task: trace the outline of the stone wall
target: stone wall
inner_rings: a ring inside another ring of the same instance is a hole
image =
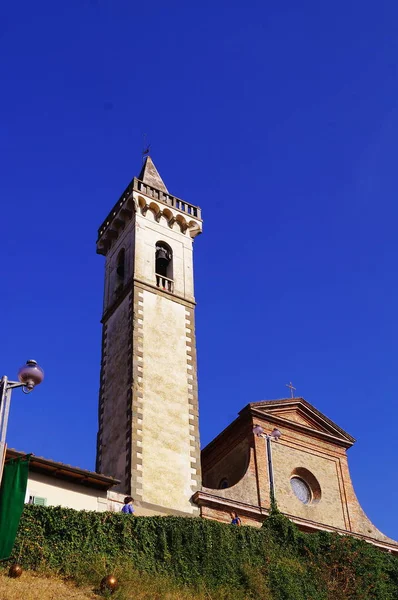
[[[126,481],[126,469],[127,465],[126,444],[128,440],[128,429],[131,416],[131,366],[128,359],[131,352],[131,291],[122,300],[115,311],[108,316],[103,325],[103,344],[99,412],[99,427],[97,457],[97,471],[120,480],[121,484],[117,487],[122,491],[129,492],[129,479]]]

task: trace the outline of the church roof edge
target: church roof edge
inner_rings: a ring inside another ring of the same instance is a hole
[[[349,447],[355,443],[355,438],[318,410],[311,404],[302,397],[292,397],[270,400],[266,400],[249,403],[240,410],[237,417],[206,445],[202,449],[202,453],[206,454],[222,439],[241,423],[243,419],[250,417],[259,418],[262,416],[267,417],[277,425],[282,426],[284,422],[288,425],[306,432],[311,431],[311,434],[317,436],[323,436],[330,441]],[[272,410],[267,411],[266,409],[277,408],[290,407],[299,407],[316,422],[318,423],[322,430],[317,432],[309,425],[302,425],[286,419],[282,416],[274,414]],[[263,415],[261,415],[261,409],[265,409]]]
[[[249,403],[239,413],[239,415],[249,410],[254,410],[263,408],[265,409],[269,409],[281,407],[292,406],[300,407],[312,414],[314,418],[327,425],[336,431],[336,433],[345,438],[350,445],[355,444],[356,439],[330,419],[306,400],[302,397],[284,398],[272,400],[266,400]]]

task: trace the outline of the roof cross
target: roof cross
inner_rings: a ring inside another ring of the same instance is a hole
[[[296,389],[292,384],[292,382],[288,383],[290,384],[286,384],[286,388],[287,387],[290,389],[291,393],[291,397],[294,398],[294,392]]]

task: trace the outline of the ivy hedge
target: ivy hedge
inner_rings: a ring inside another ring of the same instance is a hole
[[[224,585],[248,594],[244,597],[279,600],[396,600],[398,596],[398,558],[380,551],[373,546],[357,539],[323,532],[308,534],[300,532],[294,524],[277,512],[267,519],[261,529],[243,526],[237,527],[197,518],[167,517],[131,517],[125,514],[88,512],[56,507],[26,506],[23,513],[12,557],[26,568],[37,569],[48,568],[69,576],[74,574],[78,565],[84,564],[87,570],[101,559],[108,570],[120,564],[129,564],[135,570],[169,576],[186,585],[197,586],[205,585],[210,590]]]

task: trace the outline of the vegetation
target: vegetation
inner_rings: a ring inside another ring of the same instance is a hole
[[[398,558],[380,551],[361,540],[327,533],[305,534],[276,510],[260,529],[230,526],[198,518],[158,517],[139,518],[113,513],[80,512],[59,507],[26,506],[22,517],[12,560],[20,562],[25,568],[56,574],[94,590],[105,574],[113,572],[120,581],[120,589],[111,597],[122,600],[245,600],[394,600],[398,597]]]
[[[0,600],[97,600],[104,599],[104,595],[100,593],[96,584],[78,586],[74,583],[53,575],[26,571],[20,579],[9,579],[6,575],[0,576]],[[143,574],[132,571],[128,573],[122,573],[128,577],[121,580],[120,590],[114,594],[108,595],[114,600],[125,598],[133,600],[219,600],[218,592],[211,594],[205,590],[201,592],[179,586],[172,580],[155,575]]]
[[[90,589],[78,588],[70,582],[66,582],[57,577],[43,577],[26,571],[20,579],[9,579],[6,575],[0,576],[0,596],[1,600],[81,600],[98,600],[98,596],[94,595]]]

